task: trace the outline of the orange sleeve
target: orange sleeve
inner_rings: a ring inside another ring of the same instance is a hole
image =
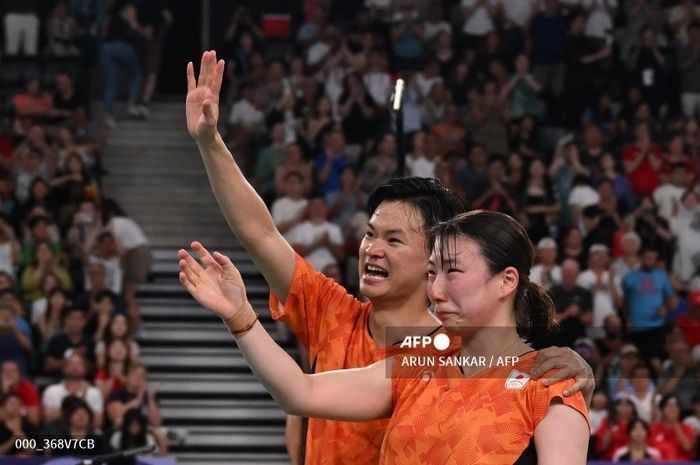
[[[334,326],[339,326],[342,319],[352,319],[361,307],[361,302],[348,294],[345,288],[316,270],[305,260],[296,253],[295,257],[296,263],[286,302],[281,302],[274,292],[270,291],[269,306],[273,319],[282,321],[288,325],[298,340],[309,352],[310,361],[314,359],[321,341]]]
[[[539,380],[534,380],[534,386],[528,391],[530,407],[530,411],[532,414],[532,431],[536,428],[539,423],[545,416],[553,399],[560,398],[563,404],[568,406],[579,412],[585,419],[590,431],[590,422],[588,408],[587,404],[583,395],[580,391],[573,395],[566,397],[562,394],[564,390],[574,384],[575,379],[567,379],[549,386],[545,387],[541,379]]]

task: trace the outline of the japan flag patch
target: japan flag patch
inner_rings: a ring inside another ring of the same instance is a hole
[[[519,390],[524,388],[528,383],[530,379],[530,374],[522,372],[514,368],[510,373],[508,377],[505,382],[505,388],[511,390]]]

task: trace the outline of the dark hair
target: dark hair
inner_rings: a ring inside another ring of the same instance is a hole
[[[90,423],[92,423],[93,413],[89,406],[85,400],[79,397],[70,395],[64,398],[61,404],[61,411],[63,418],[66,423],[69,423],[70,418],[76,410],[81,408],[85,409],[88,413],[91,419]]]
[[[80,312],[84,318],[87,315],[85,310],[79,307],[75,306],[68,306],[62,311],[61,316],[61,322],[63,322],[70,314],[74,312]]]
[[[449,256],[449,243],[458,237],[467,237],[477,243],[492,275],[499,273],[508,267],[513,267],[518,271],[519,279],[514,308],[517,332],[522,337],[531,340],[535,334],[539,337],[548,332],[556,325],[554,303],[545,288],[529,280],[529,274],[535,259],[535,249],[524,228],[513,218],[503,213],[481,210],[475,210],[459,214],[454,218],[439,224],[432,229],[429,240],[431,250],[439,240],[443,256]]]
[[[118,296],[112,291],[108,289],[103,289],[96,294],[94,300],[99,303],[101,301],[105,299],[109,299],[114,306],[116,306],[118,301]]]
[[[642,419],[638,417],[634,417],[634,418],[630,420],[627,426],[627,431],[629,435],[637,424],[641,424],[644,428],[648,435],[649,431],[649,426],[647,422]]]
[[[466,204],[458,195],[448,189],[438,180],[433,178],[404,177],[393,179],[379,186],[373,190],[368,199],[367,211],[370,218],[381,203],[395,201],[404,203],[411,206],[421,215],[426,233],[434,226],[440,222],[445,221],[466,210]]]
[[[632,401],[629,397],[623,395],[615,399],[609,410],[608,420],[610,424],[618,420],[616,407],[621,403],[626,403],[632,407],[632,415],[630,419],[630,422],[638,417],[636,405]]]
[[[107,224],[113,217],[120,216],[126,217],[127,216],[125,212],[115,200],[108,198],[103,199],[101,207],[103,224]]]
[[[146,445],[147,441],[147,420],[146,416],[142,414],[139,408],[133,408],[126,411],[124,414],[122,422],[120,448],[123,450],[129,449]],[[137,435],[132,435],[130,431],[130,426],[133,422],[137,422],[140,428],[140,433]]]
[[[675,400],[678,405],[680,410],[680,403],[677,396],[673,394],[667,394],[660,399],[658,406],[660,411],[663,411],[666,406],[671,400]]]

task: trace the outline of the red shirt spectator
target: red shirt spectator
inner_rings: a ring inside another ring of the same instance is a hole
[[[670,395],[664,397],[659,404],[659,409],[661,413],[661,421],[651,425],[649,435],[649,445],[657,449],[661,452],[663,460],[668,461],[688,461],[695,456],[695,432],[691,426],[680,422],[680,407],[676,397]]]
[[[38,391],[35,385],[31,382],[21,378],[19,366],[15,361],[9,360],[3,362],[0,371],[0,393],[4,394],[10,392],[15,392],[21,400],[25,418],[33,424],[38,426],[40,418],[40,399]]]
[[[689,292],[688,299],[689,307],[688,311],[679,317],[676,321],[677,325],[681,328],[686,342],[691,349],[696,346],[700,345],[700,290],[699,290]]]
[[[648,126],[646,122],[638,122],[635,128],[636,139],[634,143],[627,145],[623,150],[623,160],[626,171],[635,193],[640,196],[651,195],[656,188],[660,183],[659,173],[661,172],[663,163],[663,157],[661,149],[651,141]]]
[[[605,418],[595,433],[595,446],[600,455],[601,459],[606,460],[612,460],[614,452],[628,445],[629,441],[628,426],[628,420],[620,419],[612,422],[607,418]],[[607,448],[605,437],[609,433],[611,438]]]

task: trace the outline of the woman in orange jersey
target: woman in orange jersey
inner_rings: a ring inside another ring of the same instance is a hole
[[[333,371],[305,376],[289,356],[267,335],[247,300],[240,275],[229,259],[220,254],[199,253],[204,268],[184,251],[180,251],[181,282],[200,303],[216,312],[225,321],[254,372],[286,411],[302,415],[353,421],[392,417],[383,443],[380,463],[390,465],[514,464],[584,464],[589,434],[586,405],[581,393],[565,398],[564,393],[572,380],[545,387],[542,381],[529,378],[536,354],[522,339],[549,328],[553,324],[554,307],[545,290],[527,280],[535,252],[523,228],[508,215],[479,211],[466,213],[436,227],[428,273],[428,292],[436,315],[450,333],[461,337],[461,347],[447,349],[433,364],[419,358],[407,364],[402,355],[359,369]],[[459,365],[448,361],[468,361]]]

